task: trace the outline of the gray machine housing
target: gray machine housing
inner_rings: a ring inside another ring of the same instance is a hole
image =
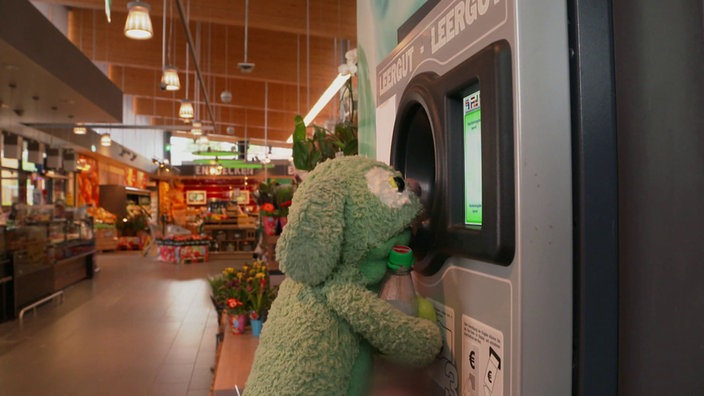
[[[445,347],[433,370],[437,394],[487,395],[560,395],[571,394],[572,330],[572,238],[570,108],[566,6],[542,0],[524,3],[501,0],[439,1],[417,19],[392,53],[377,68],[377,132],[393,125],[393,136],[379,137],[377,158],[388,161],[422,184],[422,200],[429,215],[413,245],[422,256],[415,279],[419,293],[433,300],[445,335]],[[480,230],[463,227],[457,223],[457,191],[461,189],[462,145],[452,125],[452,98],[464,84],[476,78],[482,90],[482,156],[493,159],[482,170],[486,184],[483,194],[486,221]],[[484,72],[472,69],[484,59],[490,60]]]

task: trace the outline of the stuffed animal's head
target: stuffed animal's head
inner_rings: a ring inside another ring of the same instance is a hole
[[[277,244],[277,256],[282,270],[287,276],[298,282],[314,285],[321,283],[333,273],[338,265],[358,265],[360,260],[370,254],[386,255],[397,240],[407,239],[408,229],[420,211],[421,205],[417,196],[411,192],[401,174],[382,162],[358,156],[348,156],[325,161],[317,166],[306,178],[296,191],[289,211],[288,222]]]

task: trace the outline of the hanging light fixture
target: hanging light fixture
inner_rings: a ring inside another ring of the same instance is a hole
[[[101,146],[107,147],[111,146],[111,138],[109,133],[104,133],[106,134],[102,134],[100,138],[100,142]]]
[[[149,14],[151,8],[149,4],[138,0],[127,4],[128,14],[124,30],[125,36],[132,39],[141,40],[151,39],[153,35],[153,30],[151,20]]]
[[[251,73],[256,64],[247,62],[248,38],[248,10],[249,0],[245,0],[245,10],[244,33],[244,62],[238,63],[238,67],[242,73]]]
[[[228,39],[229,33],[227,25],[225,28],[225,74],[226,72],[225,81],[225,85],[226,85],[225,89],[220,93],[220,97],[222,102],[227,104],[231,103],[233,97],[231,91],[229,91],[229,80],[228,57]]]
[[[166,65],[166,23],[167,25],[166,14],[167,2],[164,0],[163,21],[162,25],[163,31],[162,38],[163,36],[162,49],[162,64],[163,72],[161,80],[161,88],[169,91],[175,91],[180,89],[180,82],[178,74],[178,69],[172,65]],[[170,48],[170,42],[168,47]],[[170,49],[169,53],[170,56]]]
[[[189,59],[188,55],[189,47],[188,43],[186,43],[186,67],[185,82],[186,80],[185,98],[181,102],[179,110],[179,117],[183,119],[190,120],[194,118],[194,112],[195,112],[193,104],[188,98],[189,92]]]
[[[194,115],[194,109],[193,104],[190,100],[186,99],[182,99],[184,100],[181,100],[181,104],[179,110],[179,117],[185,119],[193,119]]]
[[[73,133],[77,135],[85,135],[87,132],[87,128],[82,125],[76,125],[73,129]]]
[[[204,133],[203,132],[201,128],[202,124],[200,122],[196,121],[194,121],[192,125],[191,133],[195,136],[200,136]]]
[[[180,80],[178,74],[177,68],[174,66],[165,66],[163,70],[161,81],[161,85],[168,91],[175,91],[180,89]]]

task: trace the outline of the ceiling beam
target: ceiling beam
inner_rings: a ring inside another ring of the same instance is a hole
[[[112,23],[107,23],[104,11],[104,0],[36,0],[68,7],[68,38],[91,60],[102,68],[113,83],[133,100],[130,114],[147,117],[154,124],[177,125],[182,123],[176,116],[181,99],[187,98],[200,103],[200,118],[216,124],[216,131],[223,133],[229,126],[239,133],[246,129],[249,135],[263,137],[265,132],[264,115],[268,135],[287,139],[294,127],[294,115],[306,113],[334,78],[340,61],[340,40],[350,40],[350,47],[356,46],[356,0],[251,0],[249,8],[247,61],[255,65],[253,73],[242,73],[236,65],[244,60],[244,28],[245,0],[168,0],[167,27],[163,28],[163,0],[145,0],[150,4],[154,37],[149,40],[131,40],[124,37],[123,29],[127,14],[127,0],[112,0]],[[175,92],[163,91],[159,88],[162,66],[162,50],[165,54],[166,64],[177,66],[182,88]],[[318,119],[337,118],[337,105],[333,101]],[[187,31],[193,32],[191,47],[195,52],[188,61],[189,69],[186,74]],[[221,103],[219,94],[226,89],[233,93],[232,103]],[[179,2],[190,20],[184,28],[178,10]],[[264,101],[264,90],[268,85],[268,100]]]
[[[306,28],[306,0],[257,0],[250,3],[249,29],[257,29],[270,30],[282,33],[304,35],[308,34],[312,37],[322,37],[331,39],[344,37],[353,41],[356,39],[356,1],[309,0],[310,14],[309,32]],[[244,27],[245,0],[190,0],[189,22],[198,21],[238,27]],[[34,0],[41,3],[58,4],[71,8],[97,11],[104,20],[105,0]],[[134,0],[113,0],[111,10],[113,23],[120,21],[123,27],[125,19],[114,18],[117,14],[127,14],[127,3]],[[152,21],[163,16],[163,0],[143,0],[150,4]],[[205,1],[208,6],[202,6]]]

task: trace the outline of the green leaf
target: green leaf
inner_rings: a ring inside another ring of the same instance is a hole
[[[310,168],[304,170],[312,170],[319,161],[320,163],[321,157],[321,152],[319,151],[314,151],[311,153],[310,160]]]
[[[337,124],[335,128],[335,132],[337,136],[340,140],[344,142],[348,142],[352,140],[357,138],[357,128],[352,124],[348,122],[343,122]]]
[[[311,170],[309,163],[309,155],[311,150],[307,146],[313,145],[309,142],[304,140],[300,140],[298,141],[294,141],[293,146],[293,150],[294,165],[297,169],[304,170]]]
[[[352,140],[346,143],[346,144],[342,150],[345,156],[353,155],[357,155],[358,153],[358,141],[356,138]]]
[[[295,128],[293,134],[293,140],[294,142],[298,141],[302,141],[305,140],[306,136],[306,128],[303,119],[300,115],[296,115],[295,118]]]

